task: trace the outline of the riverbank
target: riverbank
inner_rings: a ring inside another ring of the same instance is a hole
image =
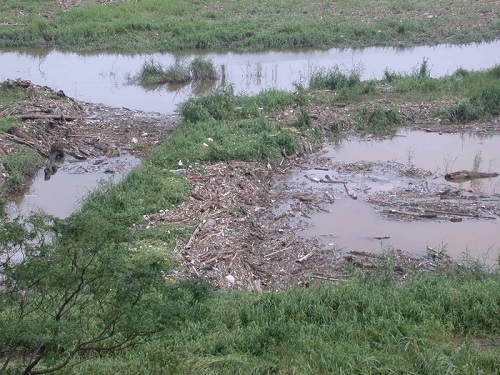
[[[222,4],[217,1],[187,4],[181,1],[164,2],[156,0],[128,1],[124,0],[102,1],[55,1],[43,0],[35,3],[28,1],[13,2],[5,1],[0,6],[0,47],[54,47],[63,49],[97,51],[110,50],[132,52],[154,52],[193,49],[227,49],[239,51],[252,51],[273,49],[350,47],[435,45],[440,43],[461,44],[496,40],[500,35],[498,29],[499,15],[496,1],[456,1],[451,4],[446,1],[408,1],[396,4],[392,1],[370,2],[368,9],[365,1],[353,0],[342,2],[319,1],[311,2],[274,0],[263,3],[250,3],[240,0]]]

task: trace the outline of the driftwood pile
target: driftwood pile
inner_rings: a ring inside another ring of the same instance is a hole
[[[305,241],[286,224],[286,214],[274,216],[270,209],[274,194],[271,189],[272,171],[259,163],[234,161],[206,165],[203,172],[186,171],[186,175],[192,183],[191,199],[182,205],[171,210],[161,211],[148,217],[147,228],[162,223],[180,224],[194,221],[199,223],[189,239],[185,243],[178,241],[176,255],[186,267],[189,275],[209,277],[214,284],[219,286],[258,290],[281,288],[291,283],[306,284],[309,276],[322,271],[329,263],[326,250],[319,250],[315,241]]]
[[[0,149],[5,154],[11,152],[13,148],[6,145],[7,140],[14,144],[20,144],[33,148],[42,156],[48,158],[54,149],[61,150],[65,156],[70,155],[79,161],[102,155],[117,156],[115,152],[117,148],[126,150],[140,156],[147,153],[160,142],[161,138],[175,127],[176,117],[153,114],[147,114],[137,111],[132,111],[124,108],[116,109],[80,102],[68,97],[61,91],[55,91],[47,87],[35,85],[29,81],[19,80],[7,80],[4,84],[6,88],[26,90],[29,95],[29,99],[19,102],[16,107],[1,111],[0,116],[16,116],[22,121],[20,125],[13,126],[0,136],[2,140]]]

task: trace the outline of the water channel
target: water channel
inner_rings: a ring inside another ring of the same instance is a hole
[[[179,59],[191,60],[200,55],[211,59],[217,67],[224,65],[226,73],[226,83],[231,83],[237,93],[255,93],[267,88],[293,90],[295,82],[306,85],[311,75],[320,69],[337,66],[344,71],[355,69],[361,72],[362,79],[380,79],[386,69],[398,72],[411,72],[426,58],[430,67],[432,76],[441,76],[452,73],[459,67],[478,70],[491,67],[500,62],[500,41],[495,42],[462,46],[419,47],[408,49],[376,48],[317,51],[272,51],[260,53],[241,54],[230,52],[216,52],[204,53],[189,51],[173,54],[82,54],[51,50],[0,50],[0,80],[21,78],[59,90],[79,100],[132,109],[169,114],[174,113],[178,104],[200,91],[197,86],[144,88],[128,83],[128,77],[139,72],[144,63],[152,60],[167,66]],[[495,263],[500,253],[500,228],[497,221],[465,221],[461,223],[400,223],[381,219],[370,206],[362,201],[339,200],[331,214],[322,213],[312,219],[314,226],[305,234],[321,237],[327,242],[334,238],[336,244],[347,249],[352,248],[379,251],[384,244],[370,240],[359,233],[390,234],[391,240],[385,244],[421,254],[426,246],[438,247],[446,244],[452,256],[459,257],[465,250],[480,258],[487,257],[486,263]],[[394,160],[406,163],[410,157],[416,166],[438,173],[453,170],[470,169],[474,155],[480,154],[487,168],[500,173],[500,137],[486,138],[475,138],[458,135],[442,135],[413,132],[385,141],[348,140],[341,145],[327,150],[332,160],[346,163],[362,160]],[[101,171],[79,174],[69,167],[61,169],[49,182],[44,181],[42,174],[36,178],[29,194],[11,207],[17,213],[39,207],[62,218],[69,215],[86,193],[97,185],[99,179],[108,176]],[[482,181],[481,190],[489,194],[500,194],[500,187],[497,180]],[[356,219],[357,226],[348,224]]]
[[[158,54],[124,54],[114,53],[82,54],[52,50],[0,50],[0,80],[19,78],[28,79],[36,84],[49,86],[79,100],[119,107],[169,114],[175,112],[177,105],[199,90],[197,86],[145,88],[127,83],[127,77],[138,73],[144,63],[152,60],[166,67],[172,64],[178,59],[190,61],[198,55],[211,59],[216,67],[225,66],[226,82],[233,84],[236,93],[255,93],[271,87],[293,91],[295,82],[307,85],[310,76],[319,69],[337,66],[343,71],[359,70],[363,80],[381,78],[386,69],[397,72],[410,72],[427,58],[432,76],[441,76],[452,73],[459,68],[477,70],[491,67],[500,62],[500,40],[496,42],[458,46],[443,45],[428,47],[424,46],[407,49],[387,48],[346,49],[283,51],[272,51],[256,53],[213,52],[205,53],[194,51]]]

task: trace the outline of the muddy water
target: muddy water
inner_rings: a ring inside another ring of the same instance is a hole
[[[41,169],[33,181],[27,193],[15,201],[7,203],[6,212],[10,217],[25,216],[32,211],[40,209],[51,215],[61,218],[67,217],[80,206],[81,200],[92,190],[96,188],[101,180],[119,181],[126,173],[139,164],[140,160],[130,155],[124,155],[119,157],[90,159],[84,162],[78,162],[66,161],[55,174],[48,181],[44,181],[44,173]]]
[[[225,66],[226,78],[225,83],[233,84],[235,92],[257,93],[263,89],[272,87],[289,90],[294,89],[294,83],[301,83],[306,85],[312,74],[322,68],[337,66],[344,71],[359,69],[363,79],[381,78],[385,69],[400,72],[410,72],[427,58],[433,76],[442,76],[453,72],[460,67],[467,69],[479,69],[488,68],[500,63],[500,40],[496,42],[458,46],[443,45],[430,47],[419,47],[408,49],[383,48],[347,49],[332,49],[325,51],[307,50],[252,53],[241,54],[230,52],[213,53],[187,52],[172,54],[139,54],[131,55],[110,53],[102,54],[81,54],[49,50],[0,50],[0,80],[20,78],[28,79],[37,84],[49,86],[58,90],[62,89],[66,94],[79,100],[119,107],[170,114],[176,110],[176,106],[190,96],[204,91],[208,88],[192,85],[171,87],[147,88],[127,84],[127,77],[138,73],[145,62],[153,60],[165,66],[173,64],[176,59],[192,60],[195,56],[203,56],[211,59],[217,67]]]
[[[438,249],[446,249],[448,254],[456,259],[461,259],[466,255],[494,266],[500,254],[500,218],[489,220],[466,219],[461,222],[451,222],[423,221],[403,222],[385,219],[380,216],[374,207],[365,201],[365,197],[362,190],[357,200],[348,198],[338,199],[329,207],[330,213],[321,212],[313,214],[308,221],[310,227],[303,233],[307,237],[318,237],[322,242],[334,245],[345,250],[363,250],[379,252],[389,248],[401,249],[419,255],[425,255],[427,247]],[[484,138],[465,135],[416,132],[402,132],[390,139],[351,139],[325,149],[324,156],[331,159],[333,163],[353,163],[361,161],[386,162],[396,162],[421,168],[429,171],[428,184],[453,184],[444,180],[443,176],[446,172],[473,169],[475,158],[480,171],[491,171],[500,172],[500,136]],[[468,190],[489,195],[500,195],[500,177],[466,182],[455,186]],[[384,182],[374,182],[369,185],[370,193],[389,191],[405,183],[399,180],[389,181],[380,179]],[[303,179],[304,172],[313,174],[319,171],[298,171],[289,176],[289,181],[300,183]]]

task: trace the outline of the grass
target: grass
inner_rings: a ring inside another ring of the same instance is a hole
[[[142,85],[147,86],[165,84],[180,84],[192,81],[200,82],[201,81],[213,81],[217,79],[217,72],[212,60],[201,57],[195,57],[189,65],[182,61],[176,60],[174,64],[166,68],[163,67],[159,62],[151,61],[144,63],[139,73],[128,80],[132,83],[137,82]]]
[[[183,308],[171,311],[171,320],[177,323],[140,351],[132,349],[118,356],[104,356],[73,369],[71,374],[105,374],[118,372],[125,374],[258,374],[395,373],[431,374],[452,373],[492,374],[500,365],[500,353],[498,345],[500,326],[498,319],[500,278],[498,274],[488,274],[476,269],[451,271],[447,273],[419,273],[401,285],[392,278],[392,271],[382,268],[374,275],[353,274],[351,280],[337,285],[312,285],[309,289],[291,288],[282,292],[269,292],[262,294],[247,292],[215,292],[201,282],[188,285],[179,284]]]
[[[215,0],[196,2],[149,0],[134,1],[116,0],[110,3],[89,2],[81,7],[64,10],[51,0],[31,1],[27,0],[9,1],[0,3],[0,23],[18,26],[1,26],[0,31],[0,47],[18,47],[23,46],[69,48],[75,50],[118,50],[130,52],[153,52],[187,49],[209,49],[258,50],[306,47],[313,48],[380,46],[394,45],[409,46],[443,43],[468,43],[496,39],[499,35],[499,20],[494,17],[497,3],[493,0],[478,2],[456,1],[452,8],[446,0],[428,1],[407,0],[402,2],[383,0],[373,3],[368,8],[363,0],[350,0],[333,4],[329,1],[323,0],[313,2],[272,0],[264,2],[248,2],[237,0],[223,4]]]
[[[36,173],[43,164],[43,159],[37,152],[30,148],[25,146],[21,146],[8,155],[3,156],[3,162],[5,169],[8,174],[8,177],[5,183],[5,188],[8,193],[17,193],[25,189],[27,183]]]
[[[371,110],[363,106],[359,112],[357,124],[357,130],[364,131],[370,131],[383,132],[396,129],[404,123],[400,111],[397,107],[387,108],[383,108],[379,107]]]

